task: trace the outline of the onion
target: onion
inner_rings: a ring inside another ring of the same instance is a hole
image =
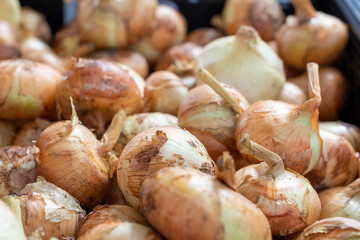
[[[85,211],[80,206],[77,200],[65,191],[50,183],[41,181],[35,183],[29,184],[22,190],[23,196],[7,196],[2,199],[11,209],[16,216],[22,223],[25,234],[29,239],[49,239],[52,237],[60,237],[61,235],[70,236],[74,236],[81,221],[85,215]]]
[[[168,71],[158,71],[153,73],[146,79],[145,93],[145,97],[148,106],[148,110],[154,112],[159,112],[168,113],[173,115],[177,114],[180,104],[186,96],[188,92],[187,88],[182,82],[180,78],[176,75]]]
[[[89,128],[95,128],[100,135],[104,132],[105,126],[120,109],[124,109],[127,114],[133,114],[142,110],[144,103],[143,97],[144,85],[144,80],[136,73],[132,70],[123,66],[102,60],[97,60],[81,59],[77,61],[73,58],[67,67],[67,70],[64,80],[60,84],[56,92],[58,114],[60,114],[65,118],[69,118],[71,114],[70,96],[74,99],[74,103],[78,112],[80,120]]]
[[[341,109],[343,104],[344,97],[345,91],[345,86],[346,82],[341,72],[335,68],[329,67],[320,68],[319,74],[320,78],[320,84],[322,100],[319,109],[320,114],[319,118],[323,121],[328,121],[337,120]],[[297,85],[305,91],[306,87],[306,84],[308,80],[306,74],[301,75],[287,80]]]
[[[44,119],[38,118],[37,117],[34,121],[24,124],[18,133],[17,133],[13,142],[13,145],[24,146],[33,146],[41,133],[41,132],[51,124],[52,123]]]
[[[121,111],[115,115],[109,127],[99,142],[91,131],[87,128],[79,124],[77,116],[73,106],[73,115],[71,121],[60,121],[51,125],[42,132],[37,140],[36,145],[40,150],[40,154],[37,160],[37,164],[36,168],[39,175],[45,177],[47,181],[51,182],[62,188],[78,199],[82,207],[86,209],[90,209],[104,200],[109,184],[109,164],[106,158],[118,139],[125,116],[125,112]]]
[[[285,76],[282,61],[268,44],[267,44],[260,39],[257,33],[253,28],[244,26],[239,31],[235,36],[231,36],[220,38],[208,44],[197,57],[197,72],[204,67],[207,70],[216,78],[221,82],[228,84],[236,89],[246,97],[250,104],[262,99],[276,99],[280,93],[285,81]]]
[[[171,7],[164,5],[159,5],[156,7],[155,18],[153,22],[152,22],[150,31],[144,38],[131,47],[135,50],[143,54],[151,64],[155,64],[162,55],[165,50],[172,46],[179,44],[183,42],[186,36],[187,30],[187,24],[186,20],[182,14],[175,9]]]
[[[214,28],[198,28],[189,33],[186,40],[188,42],[192,42],[198,45],[203,47],[205,46],[212,41],[222,37],[224,36],[224,34],[218,30]]]
[[[211,175],[215,175],[215,164],[209,156],[201,142],[188,132],[179,128],[171,127],[156,127],[144,131],[134,137],[125,147],[120,156],[117,171],[118,184],[123,193],[126,200],[137,210],[139,206],[139,192],[141,183],[146,177],[151,175],[160,169],[171,166],[181,166],[188,167],[202,171]]]
[[[308,98],[304,91],[299,87],[295,84],[290,82],[285,82],[284,86],[277,100],[282,101],[286,103],[292,104],[299,105],[303,104]]]
[[[354,239],[358,239],[360,236],[360,221],[348,218],[338,217],[326,219],[317,222],[310,226],[306,228],[296,240],[326,240],[330,239],[335,240]]]
[[[150,30],[152,22],[155,17],[155,11],[157,4],[157,0],[124,0],[120,1],[116,0],[79,0],[77,8],[77,23],[81,31],[83,38],[93,43],[98,47],[103,48],[111,48],[126,47],[133,43],[135,43],[144,37]]]
[[[273,39],[276,31],[280,28],[284,20],[284,15],[281,6],[278,1],[274,0],[227,0],[225,3],[222,14],[222,22],[225,32],[229,35],[233,35],[237,32],[240,27],[244,25],[248,25],[254,27],[258,31],[261,38],[265,41],[269,41]]]
[[[15,134],[14,131],[14,127],[11,123],[6,121],[0,120],[0,147],[8,146],[11,145],[12,140]]]
[[[50,27],[47,22],[46,18],[41,14],[33,9],[29,7],[22,7],[21,10],[21,26],[20,28],[22,32],[35,36],[35,37],[40,39],[45,42],[49,43],[51,40],[52,36]]]
[[[18,28],[21,22],[21,8],[20,1],[18,0],[1,0],[0,3],[0,19],[3,20],[4,20],[11,24],[16,28]]]
[[[307,62],[315,62],[321,65],[324,65],[332,63],[344,49],[348,41],[348,33],[347,26],[339,19],[333,16],[320,12],[316,12],[310,0],[293,0],[291,1],[295,8],[296,15],[287,17],[286,22],[280,29],[277,34],[276,39],[278,45],[280,57],[284,60],[285,64],[299,70],[305,69]]]
[[[0,60],[15,58],[19,55],[19,44],[18,35],[15,29],[12,25],[5,21],[0,20]]]
[[[320,135],[323,140],[322,153],[319,161],[313,169],[307,174],[305,176],[311,183],[314,188],[318,191],[322,190],[326,188],[339,186],[348,184],[356,178],[357,174],[358,160],[355,155],[355,151],[349,142],[344,138],[323,130],[320,130]]]
[[[149,65],[145,57],[139,53],[129,50],[105,50],[101,51],[98,51],[94,52],[87,56],[90,58],[99,59],[109,60],[113,61],[118,62],[131,68],[141,75],[144,78],[148,75],[149,71]]]
[[[271,239],[271,233],[269,224],[265,216],[255,205],[239,194],[226,187],[211,176],[195,170],[177,167],[178,168],[166,168],[159,171],[150,177],[145,179],[140,188],[140,205],[142,213],[153,227],[168,239],[195,239],[199,240],[212,239]]]
[[[7,205],[2,201],[0,199],[0,213],[1,211],[0,220],[1,223],[0,228],[0,239],[9,239],[24,240],[26,239],[23,228],[22,227],[18,220]]]
[[[1,85],[0,98],[0,102],[3,103],[0,107],[1,114],[0,118],[13,120],[28,119],[32,119],[38,117],[49,117],[54,115],[55,111],[55,94],[56,88],[61,79],[60,73],[47,65],[33,62],[28,60],[16,59],[18,60],[6,60],[0,62],[0,79]]]

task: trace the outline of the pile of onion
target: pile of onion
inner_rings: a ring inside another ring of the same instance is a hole
[[[18,220],[14,214],[11,210],[4,202],[0,200],[0,213],[1,211],[0,218],[0,223],[1,221],[0,229],[0,239],[11,239],[22,240],[26,240],[26,239],[23,228]]]
[[[21,25],[20,27],[21,31],[27,35],[32,35],[35,37],[40,39],[45,42],[49,43],[51,40],[52,36],[50,27],[47,22],[45,17],[41,14],[33,9],[25,6],[21,8]]]
[[[12,25],[5,21],[0,20],[0,60],[15,58],[19,55],[19,43],[18,34],[14,27]]]
[[[15,136],[14,129],[14,127],[11,122],[0,120],[0,147],[8,146],[11,145],[13,137]]]
[[[27,124],[23,125],[19,132],[16,135],[12,143],[13,145],[24,146],[33,146],[41,133],[41,132],[51,124],[52,123],[44,119],[38,118],[37,117],[34,121],[26,123]]]
[[[189,33],[186,39],[186,42],[192,42],[199,45],[200,46],[204,47],[205,46],[212,41],[222,37],[224,36],[224,34],[218,30],[214,28],[198,28]]]

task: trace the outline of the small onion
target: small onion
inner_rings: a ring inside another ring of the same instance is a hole
[[[210,157],[201,142],[188,132],[179,128],[173,127],[159,127],[146,130],[135,136],[125,147],[120,156],[117,172],[118,184],[123,193],[126,200],[137,210],[139,206],[139,194],[140,186],[143,180],[160,169],[171,166],[181,166],[188,167],[202,171],[211,175],[215,175],[215,164]]]
[[[21,10],[21,24],[20,28],[22,32],[32,35],[40,39],[45,42],[49,43],[50,42],[52,37],[51,32],[50,26],[49,26],[45,17],[41,14],[33,9],[29,7],[22,7]]]
[[[0,3],[0,19],[3,20],[4,20],[11,24],[16,28],[17,28],[20,26],[21,20],[21,8],[20,1],[18,0],[1,0]]]
[[[38,118],[37,117],[34,121],[24,124],[18,133],[17,133],[13,142],[12,141],[13,145],[24,146],[33,146],[41,133],[41,132],[51,124],[52,123],[44,119]]]
[[[81,31],[83,38],[93,43],[98,47],[103,48],[111,48],[126,47],[133,43],[135,43],[144,37],[150,30],[152,22],[155,17],[155,11],[158,0],[124,0],[120,1],[116,0],[79,0],[77,8],[77,23]]]
[[[0,200],[0,213],[1,211],[0,218],[0,223],[1,221],[0,230],[0,239],[6,240],[7,239],[26,240],[26,239],[23,228],[18,220],[14,214],[11,210],[4,202]]]
[[[212,41],[222,37],[224,36],[224,34],[218,30],[214,28],[198,28],[189,33],[186,40],[188,42],[192,42],[199,45],[200,46],[204,47],[205,46]]]
[[[34,62],[27,60],[17,59],[15,60],[6,60],[0,62],[0,79],[1,85],[0,98],[0,102],[3,103],[0,107],[0,118],[12,120],[31,119],[38,117],[49,117],[54,116],[55,110],[55,94],[56,88],[61,80],[61,76],[59,72],[52,68],[44,64]]]
[[[140,207],[142,213],[153,227],[167,238],[176,240],[189,239],[205,240],[210,239],[271,239],[271,233],[269,224],[264,214],[252,203],[241,195],[228,188],[211,176],[192,169],[176,167],[177,168],[166,168],[159,171],[150,177],[145,179],[140,188]]]
[[[320,135],[323,140],[322,153],[319,161],[313,169],[307,174],[305,176],[311,183],[314,188],[318,191],[322,190],[326,188],[339,186],[346,185],[353,181],[357,175],[358,160],[355,155],[355,151],[349,142],[344,138],[326,131],[320,129]]]
[[[282,90],[279,95],[277,100],[285,102],[291,104],[300,105],[304,103],[308,98],[304,91],[299,87],[295,84],[290,82],[285,82],[285,83]]]
[[[13,137],[15,136],[14,130],[14,126],[9,122],[1,120],[0,121],[0,147],[3,147],[11,145]],[[15,143],[14,145],[16,145]]]
[[[156,71],[149,76],[146,80],[145,93],[145,97],[148,106],[148,110],[154,112],[159,112],[168,113],[173,115],[177,114],[180,104],[188,93],[188,88],[184,85],[179,77],[171,72],[167,71]]]
[[[151,64],[154,64],[161,56],[165,50],[172,46],[179,44],[183,42],[186,36],[187,29],[187,25],[186,20],[182,14],[175,9],[171,7],[164,5],[159,5],[156,7],[155,18],[152,23],[151,28],[149,32],[144,38],[131,47],[135,50],[143,54]]]
[[[0,20],[0,60],[15,58],[19,55],[19,44],[18,35],[15,29],[12,25],[5,21]]]

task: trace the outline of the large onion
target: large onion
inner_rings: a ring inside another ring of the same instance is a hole
[[[308,98],[304,91],[299,87],[295,84],[290,82],[286,82],[284,85],[282,90],[279,95],[277,100],[285,102],[291,104],[300,105],[304,103]]]
[[[218,30],[214,28],[198,28],[189,33],[186,40],[188,42],[192,42],[199,45],[203,47],[205,46],[212,41],[216,39],[220,38],[224,36],[224,34]]]
[[[19,45],[18,34],[15,29],[12,25],[5,21],[0,20],[0,60],[15,58],[19,55]]]
[[[13,145],[24,146],[33,146],[41,133],[41,132],[51,124],[52,123],[44,119],[38,118],[37,118],[33,121],[25,124],[16,135],[16,136],[13,142],[12,141]]]
[[[9,239],[24,240],[26,239],[23,228],[18,220],[14,214],[11,210],[4,202],[0,200],[0,213],[1,211],[0,218],[0,223],[1,221],[0,230],[0,239],[5,239],[3,240]]]
[[[1,120],[0,121],[0,147],[8,146],[11,145],[13,137],[15,136],[14,130],[14,126],[9,122]]]
[[[18,0],[1,0],[0,3],[0,19],[8,22],[14,26],[16,28],[18,28],[21,22],[21,8],[20,1]]]
[[[21,8],[21,31],[27,34],[29,34],[35,36],[35,37],[40,39],[45,42],[49,43],[51,40],[52,36],[50,27],[47,22],[46,18],[41,14],[33,9],[25,6]]]

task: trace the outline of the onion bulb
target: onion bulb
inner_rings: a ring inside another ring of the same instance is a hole
[[[13,137],[15,136],[14,130],[14,126],[9,122],[1,120],[0,121],[0,147],[8,146],[11,145]]]
[[[211,175],[215,175],[215,164],[200,141],[188,132],[179,128],[173,127],[156,127],[144,131],[134,137],[125,147],[120,156],[117,171],[118,184],[123,193],[126,200],[137,210],[139,206],[139,191],[141,183],[146,177],[151,175],[160,169],[173,166],[182,166],[196,169]]]
[[[0,109],[1,114],[0,118],[12,120],[31,119],[38,117],[50,117],[55,115],[55,94],[56,88],[61,80],[61,74],[53,68],[43,64],[21,59],[17,59],[15,60],[6,60],[0,62],[0,80],[1,84],[0,99],[1,104]]]
[[[150,177],[145,179],[140,188],[140,204],[141,212],[152,226],[168,239],[195,239],[199,240],[214,239],[271,239],[271,233],[269,224],[264,214],[252,203],[244,197],[222,184],[213,177],[193,169],[176,167],[162,169]]]
[[[41,133],[41,132],[51,124],[52,123],[44,119],[38,118],[37,117],[34,121],[24,124],[18,133],[17,133],[13,142],[13,145],[24,146],[33,146]]]
[[[317,12],[312,5],[311,0],[291,0],[292,3],[295,8],[295,16],[288,16],[285,24],[281,27],[276,36],[276,39],[279,50],[279,56],[283,59],[285,64],[299,70],[305,69],[307,62],[315,62],[321,65],[331,64],[341,53],[344,49],[348,41],[348,30],[346,25],[339,19],[335,17],[321,12]]]
[[[37,140],[36,145],[40,150],[36,167],[39,175],[45,177],[46,180],[55,184],[65,190],[78,199],[82,207],[86,209],[90,209],[104,200],[109,184],[109,164],[107,161],[107,154],[111,151],[119,136],[125,116],[124,110],[115,115],[109,127],[99,142],[93,133],[87,128],[79,123],[74,107],[71,121],[59,121],[49,126],[42,132]]]
[[[18,0],[1,0],[0,3],[0,19],[3,20],[4,20],[13,25],[17,30],[20,25],[21,21],[21,8],[20,1]]]
[[[7,22],[2,20],[0,20],[0,60],[15,58],[19,55],[19,41],[17,32],[13,26]]]
[[[187,28],[187,24],[186,20],[182,14],[175,9],[171,7],[164,5],[157,5],[155,13],[155,18],[151,24],[151,28],[148,34],[136,44],[132,46],[133,49],[143,54],[151,64],[154,64],[162,55],[165,50],[172,46],[179,44],[183,42],[186,36]]]
[[[144,103],[143,97],[144,85],[144,80],[136,73],[132,70],[121,65],[102,60],[79,59],[77,62],[73,57],[67,67],[67,71],[63,81],[62,80],[56,92],[58,114],[62,116],[66,119],[70,118],[71,113],[70,96],[74,99],[74,103],[80,119],[87,127],[96,129],[99,135],[104,132],[105,126],[121,108],[128,114],[133,114],[142,110]]]
[[[218,30],[214,28],[198,28],[189,33],[187,37],[186,42],[192,42],[199,45],[199,46],[203,47],[205,46],[212,41],[222,37],[224,36],[224,34]]]
[[[315,222],[319,217],[321,206],[319,198],[316,192],[306,178],[295,172],[291,171],[285,170],[282,159],[276,154],[257,144],[245,137],[239,141],[239,144],[241,153],[247,153],[252,155],[263,163],[252,165],[241,169],[235,173],[235,188],[238,192],[258,206],[266,216],[270,224],[271,228],[272,234],[278,236],[286,236],[300,231]]]
[[[236,35],[224,37],[213,41],[204,47],[202,51],[197,57],[197,63],[196,72],[203,68],[207,70],[217,79],[221,82],[228,84],[236,89],[245,96],[246,99],[251,103],[264,99],[276,99],[280,93],[285,81],[285,76],[282,61],[270,46],[260,39],[257,32],[252,27],[243,26]]]
[[[299,87],[295,84],[290,82],[285,82],[285,83],[281,92],[277,100],[282,101],[286,103],[292,104],[299,105],[303,104],[308,98],[304,91]]]
[[[9,146],[0,148],[0,198],[9,195],[13,194],[20,195],[21,191],[25,186],[26,184],[34,182],[36,179],[37,175],[35,167],[35,157],[38,155],[39,151],[35,146],[31,148],[18,146]]]
[[[338,217],[324,219],[313,224],[305,229],[295,240],[327,240],[332,239],[330,240],[359,239],[360,237],[360,221],[348,218]]]
[[[4,202],[0,200],[0,213],[1,211],[0,220],[1,223],[0,228],[0,239],[11,239],[22,240],[26,240],[26,239],[23,228],[18,220],[14,214],[11,210]]]
[[[184,85],[179,77],[171,72],[167,71],[156,71],[149,76],[146,80],[145,93],[145,98],[148,106],[147,107],[149,111],[155,112],[159,112],[168,113],[173,115],[177,114],[180,104],[188,93],[188,88]]]
[[[155,11],[158,0],[124,0],[120,1],[116,0],[79,0],[77,8],[77,23],[84,39],[93,43],[100,48],[113,48],[126,47],[133,43],[135,43],[144,37],[150,31],[152,22],[155,17]]]
[[[45,17],[40,13],[29,7],[22,7],[21,10],[21,25],[20,27],[21,31],[28,35],[32,35],[41,40],[48,43],[50,42],[52,37],[51,32],[50,26],[49,26]]]
[[[320,135],[323,140],[322,153],[319,161],[313,169],[307,174],[305,176],[311,183],[314,188],[318,191],[322,190],[326,188],[339,186],[348,184],[356,178],[357,174],[358,160],[355,155],[355,151],[349,142],[344,138],[326,131],[320,129]]]

